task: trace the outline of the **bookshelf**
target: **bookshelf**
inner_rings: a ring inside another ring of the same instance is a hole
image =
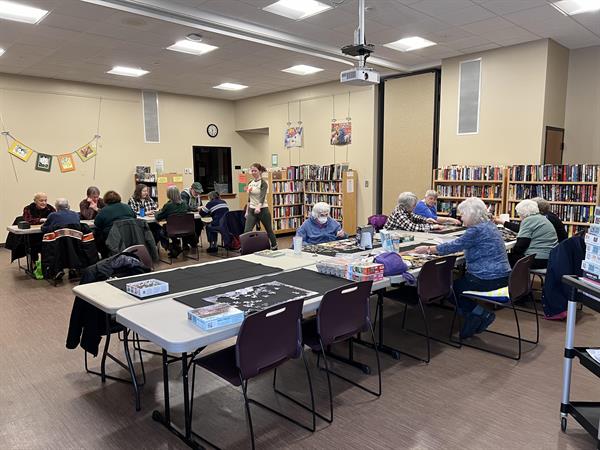
[[[506,212],[516,221],[516,214],[515,207],[520,200],[543,196],[551,205],[551,209],[563,222],[567,227],[568,234],[571,235],[589,226],[593,219],[595,209],[598,204],[598,194],[600,190],[600,166],[594,165],[576,164],[572,165],[516,165],[508,169],[507,195]]]
[[[438,215],[449,215],[452,209],[465,199],[473,196],[481,198],[495,215],[499,214],[505,210],[506,170],[503,166],[446,166],[433,170],[433,188],[438,194]]]
[[[269,193],[267,198],[272,217],[273,230],[275,234],[293,233],[302,224],[303,220],[304,185],[303,181],[300,177],[300,171],[298,165],[268,172]]]
[[[134,191],[136,186],[136,185],[141,183],[147,185],[149,190],[149,194],[152,199],[158,202],[158,196],[157,183],[156,181],[157,177],[157,173],[143,172],[139,172],[134,175]]]

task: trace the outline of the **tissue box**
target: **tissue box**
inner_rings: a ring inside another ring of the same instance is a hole
[[[168,283],[155,279],[149,279],[147,280],[139,281],[126,284],[126,292],[140,298],[144,298],[150,296],[169,292],[169,287]]]
[[[206,331],[225,326],[240,323],[244,320],[244,313],[240,310],[224,303],[216,303],[214,304],[188,311],[188,318],[195,325]]]

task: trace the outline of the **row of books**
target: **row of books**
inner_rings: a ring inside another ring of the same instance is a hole
[[[273,206],[285,205],[302,204],[303,202],[303,195],[299,193],[281,193],[277,194],[273,194]]]
[[[453,215],[453,209],[457,208],[459,202],[457,201],[452,202],[448,201],[438,201],[437,208],[438,212],[449,215]],[[500,202],[491,202],[487,204],[489,212],[494,215],[498,215],[501,213],[500,208]]]
[[[597,187],[594,185],[555,185],[541,184],[537,185],[509,185],[509,199],[524,199],[537,197],[541,197],[548,201],[563,201],[586,202],[595,203],[597,196]]]
[[[330,217],[336,220],[341,221],[343,220],[342,208],[331,208],[330,213]],[[310,217],[313,205],[305,205],[305,217]]]
[[[299,178],[306,180],[341,180],[343,172],[348,171],[348,164],[333,164],[331,165],[306,165],[300,166]]]
[[[495,166],[447,166],[436,169],[435,178],[437,180],[487,180],[502,181],[503,177],[503,167]]]
[[[519,165],[510,167],[510,180],[517,181],[534,181],[591,182],[596,183],[598,180],[598,165],[576,164],[571,165]]]
[[[584,279],[598,287],[600,287],[600,209],[597,209],[593,220],[594,224],[590,226],[585,238],[586,250],[585,258],[582,263],[582,267]]]
[[[136,173],[136,183],[141,183],[156,182],[156,174],[154,173]]]
[[[496,184],[492,185],[470,185],[466,186],[462,185],[438,185],[437,188],[438,195],[444,197],[472,197],[472,196],[484,198],[500,198],[502,195],[502,185]]]
[[[300,181],[274,181],[272,184],[272,192],[276,193],[279,192],[303,192],[303,183]]]
[[[295,206],[281,206],[274,208],[272,213],[274,219],[294,216],[303,216],[303,205],[297,205]]]
[[[318,194],[304,193],[305,204],[311,205],[318,202],[325,202],[332,206],[342,206],[342,196],[338,195],[322,194]]]
[[[273,230],[275,231],[282,230],[295,229],[300,227],[304,221],[304,217],[293,217],[289,218],[281,218],[273,220]]]
[[[301,179],[300,174],[300,166],[290,166],[286,168],[284,167],[279,170],[273,171],[272,176],[272,180],[280,180],[284,179],[291,180],[296,180]]]
[[[305,181],[305,191],[312,192],[340,192],[341,185],[341,181]]]
[[[551,211],[555,213],[563,222],[572,222],[589,223],[594,216],[595,206],[562,205],[551,205]],[[510,213],[512,217],[518,217],[516,210],[516,204],[512,202],[510,209]]]

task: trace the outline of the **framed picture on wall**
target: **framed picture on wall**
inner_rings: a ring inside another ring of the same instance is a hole
[[[351,144],[352,138],[352,126],[351,122],[331,122],[331,132],[330,145],[344,145]]]
[[[73,171],[75,170],[75,166],[74,161],[72,154],[65,154],[57,156],[59,167],[62,173]]]
[[[84,162],[96,156],[97,152],[95,148],[88,144],[76,150],[76,152],[82,161]]]
[[[35,169],[40,171],[49,172],[51,171],[52,157],[53,159],[52,155],[51,155],[39,153],[37,155]]]
[[[32,149],[19,142],[14,141],[9,148],[9,153],[26,162],[27,162],[33,153]]]
[[[303,126],[297,127],[290,127],[285,130],[284,141],[284,148],[303,147]]]

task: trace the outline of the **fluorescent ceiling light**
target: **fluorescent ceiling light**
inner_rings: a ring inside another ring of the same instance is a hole
[[[306,18],[323,12],[333,8],[331,6],[315,0],[280,0],[261,9],[265,11],[283,16],[295,20],[301,20]]]
[[[562,13],[566,15],[573,15],[583,13],[596,11],[600,10],[600,0],[564,0],[556,2],[550,4]]]
[[[5,53],[5,49],[1,48],[0,49],[0,56],[1,56]]]
[[[281,70],[285,72],[298,75],[307,75],[316,73],[325,70],[323,69],[307,65],[297,65],[284,69]]]
[[[216,89],[217,89],[233,91],[241,90],[247,88],[248,86],[240,84],[233,83],[229,83],[225,82],[227,83],[222,83],[219,85],[212,87]]]
[[[0,0],[0,19],[4,19],[9,20],[31,24],[36,24],[42,20],[49,12],[49,11],[12,2]]]
[[[166,48],[169,50],[196,55],[201,55],[212,51],[218,48],[218,47],[207,44],[201,42],[197,42],[189,40],[181,40]]]
[[[139,77],[145,75],[150,72],[139,68],[135,68],[120,66],[116,66],[106,73],[112,74],[131,77]]]
[[[397,41],[385,44],[383,46],[402,52],[406,52],[420,49],[432,46],[437,45],[436,43],[420,37],[415,36],[401,39]]]

